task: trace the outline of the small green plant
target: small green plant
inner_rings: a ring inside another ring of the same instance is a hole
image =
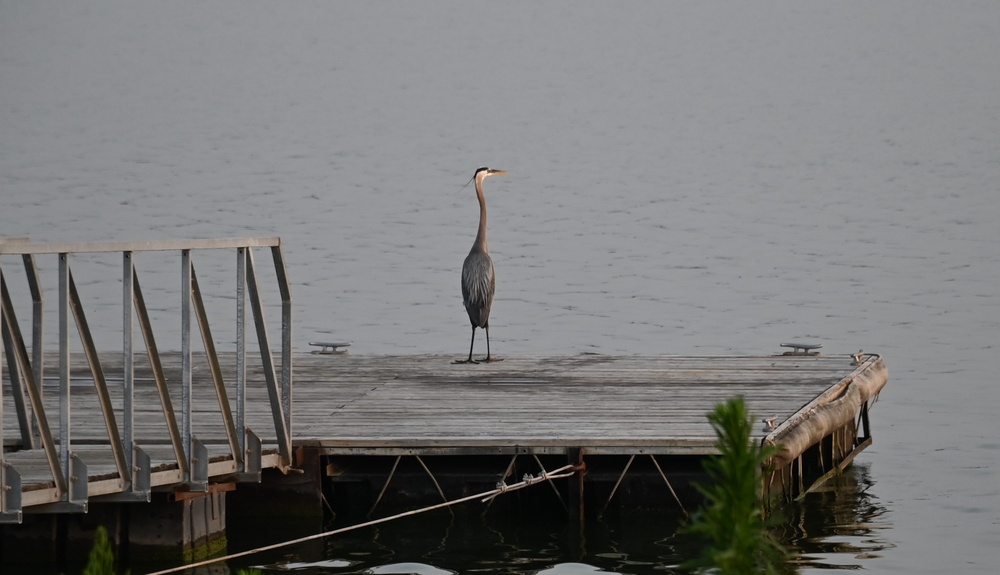
[[[105,527],[99,526],[96,531],[94,544],[91,550],[87,564],[84,569],[83,575],[117,575],[115,568],[115,556]],[[236,575],[262,575],[262,570],[254,568],[236,569]],[[125,571],[125,575],[129,575],[129,571]]]
[[[760,476],[762,467],[773,452],[762,448],[751,440],[752,421],[743,398],[735,398],[717,406],[708,417],[716,433],[719,455],[706,460],[704,468],[711,481],[707,484],[695,484],[705,500],[684,531],[703,539],[704,543],[698,557],[684,564],[687,569],[705,569],[725,575],[775,574],[787,571],[790,554],[774,537],[764,514]]]
[[[83,575],[117,575],[115,568],[115,557],[110,542],[107,530],[104,526],[99,526],[97,529],[93,546],[90,552],[88,562],[83,571]]]

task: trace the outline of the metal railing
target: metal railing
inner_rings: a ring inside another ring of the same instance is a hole
[[[149,499],[149,462],[135,438],[135,378],[133,326],[138,322],[162,410],[167,435],[186,489],[202,492],[208,488],[206,448],[192,432],[192,315],[197,323],[218,401],[223,425],[238,479],[259,479],[261,455],[260,439],[246,426],[247,402],[246,303],[249,299],[282,469],[290,468],[292,415],[291,296],[279,238],[252,238],[140,242],[35,244],[27,240],[0,240],[0,255],[21,256],[32,302],[31,354],[25,342],[2,266],[0,272],[0,324],[13,404],[17,413],[21,449],[42,449],[60,498],[45,511],[85,511],[88,479],[85,465],[74,455],[71,435],[72,399],[70,380],[70,317],[76,327],[90,370],[114,462],[122,485],[122,499]],[[72,271],[74,254],[121,253],[122,262],[122,402],[119,420]],[[143,252],[180,252],[181,381],[180,424],[172,402],[134,260]],[[193,261],[193,253],[204,250],[236,250],[236,406],[233,414]],[[59,398],[58,425],[54,435],[43,400],[44,363],[43,292],[36,256],[57,257]],[[281,355],[279,366],[272,355],[253,248],[270,248],[281,301]],[[21,517],[20,475],[0,453],[0,522],[19,522]],[[0,400],[0,445],[3,441],[3,404]]]

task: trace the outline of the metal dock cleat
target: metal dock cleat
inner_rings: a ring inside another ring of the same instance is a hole
[[[347,348],[351,346],[351,342],[309,342],[310,346],[320,347],[322,349],[310,351],[313,354],[345,354],[349,352]]]
[[[792,348],[792,351],[784,352],[783,355],[811,355],[809,356],[819,355],[818,349],[822,348],[823,344],[796,343],[780,343],[780,347]]]

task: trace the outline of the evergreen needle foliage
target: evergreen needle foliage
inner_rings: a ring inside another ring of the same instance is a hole
[[[83,571],[83,575],[118,575],[114,565],[115,557],[110,542],[107,531],[103,526],[99,526],[95,535],[95,539],[94,544],[90,553],[88,562]],[[235,575],[262,575],[261,569],[250,568],[248,569],[238,569]],[[125,575],[129,575],[129,571],[125,571]]]
[[[702,539],[704,544],[698,557],[683,566],[690,569],[705,569],[725,575],[775,574],[787,572],[789,554],[768,529],[769,523],[764,515],[760,475],[763,464],[773,453],[771,449],[763,449],[751,440],[752,422],[744,400],[740,397],[718,405],[708,417],[718,438],[717,445],[721,455],[705,460],[704,468],[711,481],[706,485],[697,483],[696,487],[705,498],[703,505],[695,514],[685,531]]]
[[[113,550],[111,546],[107,531],[104,526],[99,526],[95,535],[95,540],[89,556],[89,560],[83,571],[83,575],[116,575],[115,564],[115,558]]]

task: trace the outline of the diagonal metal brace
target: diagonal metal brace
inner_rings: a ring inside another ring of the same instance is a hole
[[[548,481],[549,484],[563,508],[568,512],[569,510],[558,489],[552,481]],[[533,453],[532,455],[539,468],[541,471],[541,476],[545,478],[546,474],[545,468],[544,466],[536,454]]]
[[[662,479],[663,479],[668,489],[679,506],[682,512],[687,516],[689,515],[683,504],[673,488],[671,483],[664,472],[653,454],[649,454],[649,456]],[[635,454],[632,454],[629,459],[614,486],[604,506],[601,510],[599,517],[603,515],[622,482],[629,470],[635,458]]]
[[[613,487],[613,488],[599,514],[598,517],[602,517],[630,468],[635,458],[635,454],[632,454],[626,464]]]
[[[374,503],[368,513],[369,518],[381,500],[393,478],[402,456],[397,456],[394,462],[386,481]],[[444,502],[448,501],[438,481],[419,455],[413,456],[431,480],[439,494]],[[449,513],[454,514],[449,507]]]
[[[371,516],[383,497],[395,473],[402,456],[397,456],[386,480],[375,501],[369,511],[367,515],[369,517]]]

